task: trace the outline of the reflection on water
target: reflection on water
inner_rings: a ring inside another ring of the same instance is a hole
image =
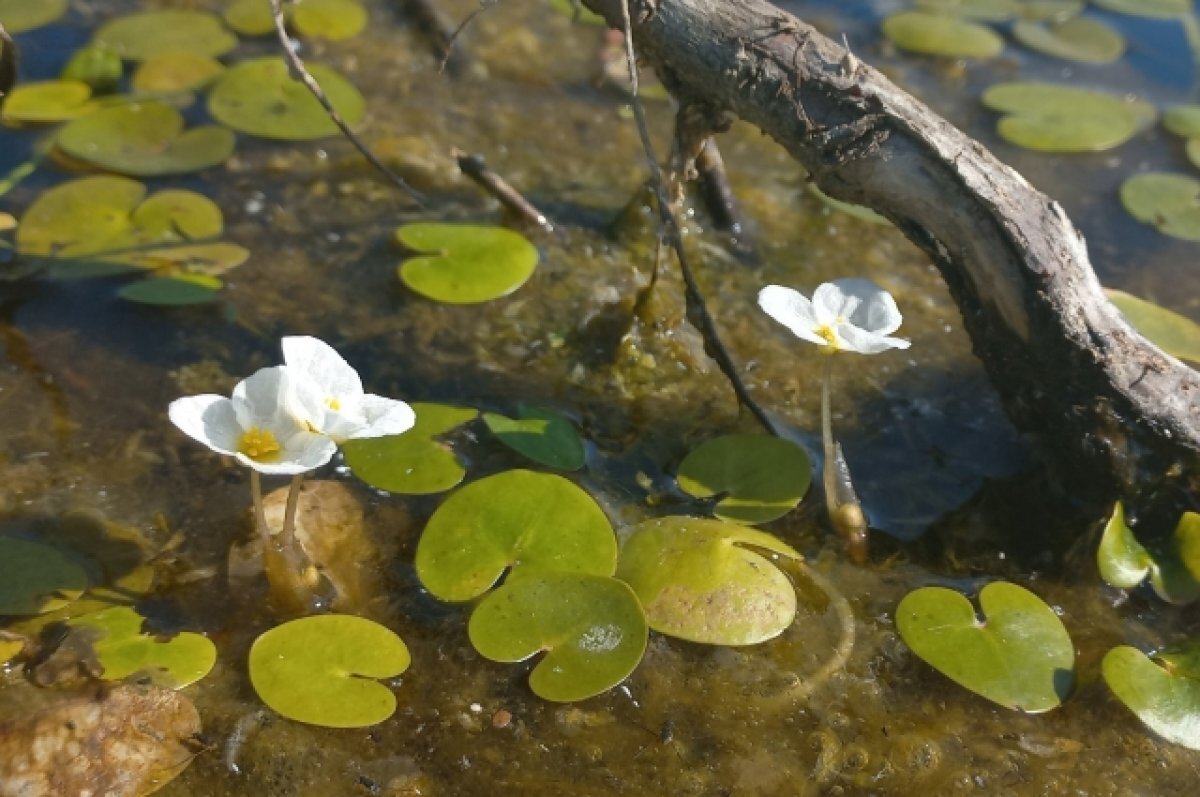
[[[860,628],[847,670],[798,706],[777,696],[819,667],[837,641],[837,621],[820,596],[802,589],[799,621],[778,640],[749,648],[707,648],[653,635],[646,659],[624,686],[577,705],[554,705],[530,695],[525,666],[491,664],[474,653],[466,638],[467,608],[441,604],[418,588],[412,564],[417,537],[439,498],[380,495],[331,466],[362,504],[376,558],[365,564],[385,588],[370,612],[405,637],[415,663],[396,683],[400,710],[381,726],[357,731],[322,730],[264,714],[247,681],[244,660],[253,637],[271,624],[259,584],[231,592],[222,573],[230,546],[248,535],[246,474],[186,441],[167,422],[165,407],[177,395],[227,391],[236,377],[278,361],[277,339],[284,334],[319,334],[358,366],[371,392],[511,412],[520,399],[555,407],[577,419],[592,449],[579,479],[621,529],[655,513],[690,511],[669,475],[696,443],[721,433],[756,430],[682,318],[681,285],[669,268],[656,291],[655,322],[633,324],[629,310],[653,262],[654,231],[645,223],[606,229],[645,179],[638,142],[617,92],[596,82],[601,34],[524,0],[489,7],[463,34],[470,67],[457,79],[441,76],[394,2],[370,2],[372,26],[351,43],[306,43],[304,54],[342,69],[366,93],[371,112],[361,134],[431,198],[422,211],[377,178],[338,139],[298,146],[242,139],[229,165],[178,183],[213,196],[227,216],[227,237],[253,251],[216,306],[164,311],[121,304],[106,281],[0,284],[0,519],[18,524],[80,510],[136,530],[151,553],[182,532],[183,545],[159,561],[154,593],[218,643],[217,672],[188,690],[203,716],[206,749],[164,795],[530,795],[1085,794],[1194,794],[1200,755],[1154,740],[1098,682],[1099,659],[1115,643],[1153,647],[1196,632],[1196,618],[1136,595],[1127,602],[1099,582],[1091,556],[1095,529],[1065,527],[1045,501],[1052,490],[1025,474],[1031,451],[1000,413],[945,289],[925,258],[894,231],[830,211],[805,190],[800,172],[772,142],[739,125],[722,142],[722,150],[759,249],[754,265],[739,260],[698,210],[688,229],[711,310],[753,393],[815,455],[820,358],[780,331],[753,306],[757,289],[770,281],[810,289],[840,275],[868,275],[896,295],[913,348],[844,364],[835,374],[835,424],[880,537],[871,564],[860,569],[841,560],[813,496],[769,529],[808,555],[851,601]],[[847,32],[855,49],[979,138],[1066,205],[1089,238],[1102,280],[1196,317],[1200,310],[1192,244],[1168,241],[1123,215],[1114,191],[1127,174],[1152,167],[1186,171],[1179,144],[1156,130],[1111,153],[1059,159],[1016,150],[993,135],[994,118],[971,98],[992,81],[1030,76],[1139,92],[1159,105],[1183,100],[1191,90],[1191,57],[1171,24],[1106,17],[1131,36],[1131,56],[1112,67],[1068,66],[1010,48],[995,63],[958,68],[896,55],[877,39],[875,12],[898,2],[795,3],[830,33]],[[968,590],[998,577],[1025,584],[1058,609],[1078,648],[1077,692],[1060,710],[1034,717],[1012,714],[957,688],[912,657],[896,635],[891,614],[903,594],[921,584],[950,583]],[[390,231],[408,219],[500,220],[498,208],[456,173],[450,145],[477,153],[556,217],[562,234],[536,239],[544,259],[530,282],[510,298],[465,308],[423,301],[399,285]],[[68,23],[23,38],[26,78],[51,76],[96,22],[136,3],[111,0],[76,9]],[[475,424],[449,438],[472,478],[526,464]],[[42,188],[64,178],[63,168],[50,164],[0,200],[17,215]],[[0,171],[22,161],[38,131],[0,131]],[[19,672],[9,672],[0,689],[0,708],[29,699]],[[668,134],[670,111],[661,102],[649,108],[659,139]],[[456,19],[477,7],[469,0],[443,4]],[[242,54],[271,50],[265,42],[243,44]]]

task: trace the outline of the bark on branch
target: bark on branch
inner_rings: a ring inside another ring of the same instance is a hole
[[[651,64],[681,104],[680,120],[709,126],[695,135],[722,131],[732,114],[752,123],[781,143],[830,196],[868,206],[888,217],[935,261],[958,304],[974,346],[1016,425],[1046,441],[1044,450],[1075,484],[1093,484],[1099,495],[1137,497],[1156,503],[1195,502],[1200,481],[1200,375],[1154,346],[1129,327],[1105,297],[1089,262],[1085,242],[1059,204],[1039,192],[980,145],[813,28],[762,0],[630,0],[638,57]],[[621,0],[583,0],[584,4],[620,28]]]

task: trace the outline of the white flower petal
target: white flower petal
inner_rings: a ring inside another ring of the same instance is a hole
[[[847,324],[841,324],[837,329],[838,336],[844,340],[846,350],[864,354],[876,354],[891,349],[907,349],[911,344],[909,340],[882,335]]]
[[[851,311],[842,315],[850,323],[861,329],[881,334],[889,334],[899,328],[902,318],[894,299],[888,292],[866,279],[848,279],[837,281],[844,295],[856,297],[859,301]]]
[[[759,306],[772,318],[792,331],[796,336],[819,345],[828,345],[828,341],[818,335],[816,330],[822,325],[812,302],[793,289],[777,285],[768,285],[760,291],[758,297]]]
[[[284,337],[281,342],[285,365],[302,373],[319,385],[329,398],[345,399],[342,397],[361,396],[364,392],[359,375],[333,347],[317,338],[309,336]]]
[[[326,436],[302,430],[293,434],[284,440],[278,457],[268,461],[255,460],[241,453],[236,454],[237,459],[244,464],[262,473],[277,475],[294,475],[306,472],[322,466],[330,461],[337,449],[336,444]]]
[[[401,434],[411,429],[415,423],[415,413],[406,402],[366,393],[360,405],[364,425],[348,436],[352,438],[367,438]]]
[[[234,454],[242,431],[230,399],[218,395],[206,394],[177,399],[170,404],[168,412],[170,420],[185,434],[221,454]]]

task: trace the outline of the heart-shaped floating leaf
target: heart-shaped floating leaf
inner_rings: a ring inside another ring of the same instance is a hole
[[[1087,63],[1102,64],[1111,63],[1119,59],[1125,51],[1126,42],[1121,34],[1102,22],[1084,17],[1078,17],[1059,22],[1042,23],[1029,20],[1020,20],[1013,24],[1012,35],[1026,47],[1050,56]]]
[[[215,300],[223,286],[222,281],[214,277],[198,274],[192,275],[182,274],[170,277],[153,277],[128,284],[119,289],[118,296],[128,301],[157,306],[186,306],[207,303]]]
[[[923,54],[948,57],[986,59],[997,55],[1003,50],[1004,42],[1000,36],[988,28],[956,17],[918,11],[904,11],[889,16],[882,23],[883,34],[900,48]]]
[[[411,405],[416,417],[414,427],[401,435],[345,441],[342,448],[347,464],[358,478],[376,488],[400,494],[421,495],[442,492],[459,484],[467,473],[449,447],[434,439],[478,417],[478,410],[438,404],[415,402]]]
[[[291,17],[296,30],[301,36],[334,40],[344,40],[358,35],[367,25],[367,14],[362,5],[354,0],[307,0],[294,6]]]
[[[433,595],[447,601],[471,600],[489,590],[506,570],[553,571],[611,576],[616,566],[617,543],[606,515],[587,492],[560,476],[513,469],[488,477],[463,487],[442,503],[430,518],[417,547],[415,561],[418,578]]]
[[[395,711],[396,698],[389,688],[371,679],[392,678],[404,672],[411,662],[409,651],[400,637],[382,625],[356,616],[332,614],[307,617],[285,623],[262,634],[252,645],[249,655],[249,675],[256,693],[273,710],[290,719],[320,726],[342,728],[364,727],[384,721]]]
[[[1055,612],[1032,592],[1008,582],[993,582],[982,588],[978,599],[985,619],[980,622],[971,603],[960,593],[943,587],[924,587],[907,594],[896,609],[896,627],[902,639],[918,657],[960,685],[1000,705],[1030,713],[1040,713],[1057,707],[1071,690],[1075,652],[1069,635]]]
[[[1182,18],[1192,11],[1193,0],[1092,0],[1096,5],[1107,10],[1130,15],[1151,18],[1172,19]]]
[[[184,130],[184,120],[178,110],[162,102],[146,101],[104,108],[70,122],[57,137],[57,145],[70,156],[112,171],[137,176],[156,176],[187,173],[215,166],[227,160],[234,150],[235,136],[227,129],[212,124]]]
[[[78,598],[89,586],[89,578],[83,563],[56,547],[15,537],[0,537],[0,615],[26,615],[39,614],[55,610]]]
[[[518,662],[545,651],[546,655],[533,669],[529,680],[532,691],[544,699],[561,702],[581,700],[601,693],[620,683],[635,669],[644,654],[648,635],[647,622],[636,596],[627,585],[610,577],[572,573],[544,573],[514,577],[486,597],[473,612],[468,626],[470,640],[480,655],[498,662]]]
[[[11,124],[40,123],[55,123],[72,119],[95,110],[96,106],[91,102],[92,88],[79,80],[54,80],[22,84],[13,89],[4,102],[2,116],[4,122]]]
[[[337,134],[339,130],[325,110],[304,84],[292,78],[287,64],[281,58],[269,57],[244,61],[225,71],[210,92],[208,104],[209,112],[218,121],[238,131],[265,138],[285,140],[309,140]],[[361,120],[365,112],[365,100],[355,87],[333,69],[319,64],[307,64],[308,70],[320,85],[332,105],[349,125]]]
[[[982,100],[987,107],[1005,114],[998,124],[998,131],[1003,138],[1025,148],[1047,152],[1085,152],[1106,150],[1118,146],[1152,123],[1158,115],[1154,107],[1140,100],[1129,101],[1102,93],[1076,88],[1037,82],[1013,82],[996,84],[983,93]]]
[[[1120,194],[1122,203],[1128,212],[1139,221],[1152,226],[1166,235],[1191,241],[1200,241],[1200,180],[1189,176],[1165,173],[1142,173],[1129,178],[1121,185]]]
[[[260,0],[233,0],[226,7],[223,13],[223,20],[231,29],[244,36],[257,36],[268,35],[274,31],[274,24],[269,2],[260,2]],[[284,6],[285,12],[289,10],[289,6]]]
[[[450,304],[469,304],[487,301],[510,294],[530,279],[538,261],[538,251],[523,235],[504,228],[470,225],[431,223],[416,223],[397,228],[396,240],[405,247],[421,254],[405,260],[399,268],[400,279],[412,290],[430,299]]]
[[[76,617],[67,621],[67,627],[85,636],[101,669],[100,677],[105,680],[122,680],[134,674],[146,674],[158,685],[177,689],[185,687],[205,677],[215,665],[217,654],[215,646],[207,637],[191,632],[180,632],[163,641],[142,631],[145,618],[130,606],[119,606]]]
[[[919,9],[940,14],[949,14],[964,18],[981,20],[991,22],[1002,22],[1012,19],[1020,11],[1020,6],[1016,0],[917,0],[916,5]]]
[[[630,585],[642,603],[651,628],[662,633],[696,642],[725,645],[755,644],[777,636],[793,622],[796,611],[796,593],[789,579],[759,551],[799,560],[801,554],[769,534],[735,524],[709,519],[682,517],[668,517],[646,521],[638,525],[622,546],[617,577]]]
[[[718,518],[751,525],[768,522],[784,515],[798,504],[810,486],[812,465],[806,452],[794,443],[767,435],[730,435],[706,441],[691,452],[680,464],[677,477],[680,488],[689,494],[699,498],[722,496],[716,505],[714,513]]]
[[[1185,604],[1200,599],[1200,513],[1184,512],[1170,539],[1148,548],[1138,541],[1126,522],[1123,506],[1118,502],[1105,528],[1097,553],[1097,559],[1101,575],[1108,584],[1124,589],[1133,588],[1149,577],[1152,588],[1163,600],[1177,604]]]
[[[0,22],[8,32],[13,35],[37,28],[56,21],[65,13],[69,0],[0,0]]]
[[[543,465],[562,470],[575,470],[583,466],[585,459],[584,447],[574,427],[569,420],[555,412],[522,403],[518,408],[518,418],[514,419],[495,413],[483,413],[483,420],[490,430],[507,446]]]
[[[1022,19],[1033,20],[1041,20],[1064,21],[1079,15],[1084,10],[1085,4],[1084,0],[1026,0],[1019,5],[1018,14]]]
[[[1172,356],[1200,363],[1200,325],[1190,319],[1147,301],[1115,289],[1105,289],[1106,295],[1136,329]]]
[[[1200,137],[1200,105],[1188,104],[1170,106],[1163,111],[1163,124],[1170,132],[1185,138],[1193,138]]]
[[[70,58],[60,74],[60,78],[82,82],[98,93],[112,92],[116,90],[124,73],[123,63],[119,55],[110,49],[100,45],[88,45],[76,51]]]
[[[1103,659],[1102,671],[1105,681],[1116,697],[1148,727],[1164,739],[1194,750],[1200,750],[1200,679],[1190,675],[1172,672],[1157,665],[1135,647],[1119,646],[1109,651]]]
[[[116,18],[105,24],[95,33],[93,41],[114,50],[126,59],[140,61],[165,52],[187,52],[214,57],[222,56],[237,45],[237,37],[223,26],[216,16],[206,12],[178,10],[159,10],[132,14]]]
[[[154,56],[140,64],[132,76],[131,85],[134,92],[142,94],[165,94],[198,90],[215,80],[226,69],[221,63],[208,56],[185,52],[170,52]]]

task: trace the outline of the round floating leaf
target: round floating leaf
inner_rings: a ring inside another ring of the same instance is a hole
[[[1185,604],[1200,599],[1200,513],[1184,512],[1171,538],[1156,545],[1144,546],[1138,541],[1125,521],[1123,506],[1119,502],[1105,527],[1097,555],[1101,575],[1111,585],[1125,589],[1133,588],[1149,577],[1152,588],[1165,601],[1176,604]]]
[[[696,642],[724,645],[745,645],[758,643],[777,636],[793,622],[796,611],[796,593],[789,579],[757,550],[799,560],[800,554],[771,535],[738,525],[710,519],[666,517],[640,523],[622,546],[617,577],[629,584],[640,599],[651,628],[662,633]]]
[[[114,19],[102,26],[94,35],[94,43],[108,47],[127,59],[141,61],[162,53],[173,52],[185,52],[214,57],[227,53],[237,45],[237,37],[223,26],[216,16],[207,12],[178,10],[159,10],[132,14]]]
[[[457,491],[442,503],[428,522],[417,547],[415,561],[417,574],[424,586],[436,597],[449,601],[471,600],[489,590],[506,570],[540,572],[553,571],[611,576],[616,566],[617,544],[607,517],[588,493],[560,476],[513,469],[480,480]]]
[[[459,484],[467,473],[453,453],[446,445],[434,439],[474,419],[478,414],[477,410],[430,403],[413,402],[411,406],[416,415],[415,426],[401,435],[345,441],[342,448],[347,464],[358,478],[376,488],[400,494],[419,495],[443,492]]]
[[[482,302],[508,295],[523,285],[531,276],[538,262],[538,251],[523,235],[504,228],[468,225],[432,223],[416,223],[396,229],[396,238],[404,247],[424,254],[406,259],[399,268],[400,279],[412,290],[430,299],[451,304],[469,304]]]
[[[1200,138],[1189,138],[1185,145],[1185,153],[1190,163],[1200,169]]]
[[[1200,105],[1185,104],[1172,106],[1164,110],[1163,117],[1163,124],[1171,132],[1181,137],[1190,138],[1200,137]]]
[[[55,610],[78,598],[88,588],[89,580],[85,566],[79,561],[53,546],[14,537],[0,537],[0,615],[26,615],[39,614]]]
[[[184,120],[178,110],[164,103],[149,101],[114,106],[102,109],[69,123],[60,133],[57,140],[58,146],[70,156],[112,171],[135,176],[159,176],[197,171],[223,163],[233,152],[236,137],[228,130],[213,124],[184,130]]]
[[[138,93],[149,94],[185,92],[202,89],[218,77],[224,70],[224,65],[209,56],[185,52],[171,52],[156,55],[141,63],[133,75],[131,82],[133,90]]]
[[[1152,226],[1164,234],[1189,241],[1200,241],[1200,180],[1189,176],[1165,173],[1144,173],[1129,178],[1121,185],[1120,194],[1122,203],[1128,212],[1139,221]]]
[[[471,642],[481,655],[497,662],[519,662],[544,651],[547,655],[534,667],[529,680],[532,691],[544,699],[561,702],[581,700],[602,693],[622,682],[636,667],[644,654],[648,635],[646,619],[636,596],[627,585],[610,577],[572,573],[539,573],[513,578],[485,598],[473,612],[468,627]]]
[[[124,286],[118,291],[118,295],[126,300],[138,303],[159,306],[184,306],[207,303],[215,300],[223,284],[219,279],[205,275],[179,275],[170,277],[155,277],[137,281]]]
[[[1109,651],[1103,659],[1102,668],[1103,677],[1115,696],[1154,732],[1168,741],[1196,750],[1200,750],[1200,679],[1183,674],[1170,672],[1154,663],[1142,651],[1126,646],[1119,646]]]
[[[19,85],[8,95],[3,105],[2,117],[4,122],[12,124],[33,123],[54,123],[72,119],[95,110],[96,106],[91,100],[92,90],[87,84],[76,80],[52,80]]]
[[[882,23],[883,33],[900,48],[923,54],[948,57],[985,59],[998,55],[1003,49],[1004,43],[1001,37],[989,28],[951,16],[915,11],[905,11],[888,16]]]
[[[141,632],[144,618],[131,607],[119,606],[67,620],[68,627],[83,633],[90,644],[104,680],[122,680],[137,673],[148,674],[156,684],[176,689],[185,687],[205,677],[215,665],[217,654],[215,646],[207,637],[191,632],[178,633],[165,640]]]
[[[1069,692],[1073,681],[1074,649],[1069,635],[1055,612],[1031,591],[1007,582],[993,582],[984,587],[978,596],[984,619],[981,623],[968,599],[954,590],[938,587],[924,587],[907,594],[896,609],[896,625],[901,638],[918,657],[960,685],[1000,705],[1030,713],[1040,713],[1057,707]]]
[[[407,647],[397,635],[382,625],[356,616],[332,614],[307,617],[285,623],[262,634],[252,645],[249,655],[249,675],[256,693],[270,708],[289,719],[321,726],[341,728],[365,727],[384,721],[395,712],[396,698],[389,688],[371,679],[396,677],[407,669],[411,660]]]
[[[297,32],[303,36],[333,40],[343,40],[356,36],[365,29],[367,22],[367,14],[362,5],[354,0],[305,0],[292,9],[292,22]]]
[[[1085,4],[1082,0],[1027,0],[1021,4],[1018,12],[1021,18],[1031,20],[1052,20],[1063,21],[1079,15],[1083,11]]]
[[[220,122],[238,131],[261,137],[286,140],[308,140],[338,134],[338,128],[329,118],[325,110],[303,83],[291,78],[287,64],[280,58],[269,57],[245,61],[225,71],[210,93],[208,107],[212,116]],[[365,100],[355,87],[331,68],[316,64],[308,64],[308,70],[321,86],[332,105],[349,125],[361,120],[365,112]]]
[[[1002,22],[1012,19],[1020,11],[1020,5],[1014,0],[917,0],[916,6],[920,9],[941,14],[950,14],[965,18],[994,22]]]
[[[66,11],[69,0],[0,0],[0,22],[9,33],[13,35],[37,28],[57,21]]]
[[[271,34],[274,30],[274,24],[269,0],[234,0],[227,7],[223,14],[224,22],[232,29],[243,36],[259,36]]]
[[[543,465],[562,470],[575,470],[583,466],[585,459],[583,444],[570,421],[557,413],[521,403],[518,408],[518,418],[514,419],[495,413],[483,413],[483,420],[490,430],[505,444],[518,452]]]
[[[806,452],[794,443],[767,435],[730,435],[706,441],[690,453],[679,466],[677,478],[681,490],[698,498],[720,497],[714,511],[716,517],[735,522],[754,525],[776,519],[787,513],[799,503],[810,486],[812,465]]]
[[[1192,11],[1193,0],[1092,0],[1096,5],[1107,10],[1140,17],[1169,19],[1184,17]]]
[[[245,262],[251,254],[245,248],[228,242],[216,242],[152,248],[111,256],[111,259],[138,268],[157,272],[158,276],[195,277],[196,284],[214,286],[219,283],[201,277],[211,278],[223,274]]]
[[[1138,331],[1172,356],[1200,363],[1200,325],[1188,318],[1119,290],[1106,289],[1106,295]]]
[[[998,131],[1003,138],[1022,147],[1045,152],[1082,152],[1106,150],[1122,144],[1154,120],[1158,114],[1153,107],[1141,101],[1128,102],[1112,96],[1087,90],[1036,82],[1014,82],[994,85],[983,93],[982,100],[987,107],[1008,114],[1000,120]]]
[[[1014,38],[1027,47],[1038,52],[1055,57],[1087,63],[1102,64],[1111,63],[1119,59],[1124,53],[1126,44],[1123,36],[1104,23],[1090,18],[1077,17],[1060,22],[1043,23],[1020,19],[1012,27]]]
[[[123,64],[119,55],[110,49],[100,45],[90,45],[77,50],[68,61],[60,75],[62,79],[83,82],[96,92],[108,92],[115,91],[123,75]]]

